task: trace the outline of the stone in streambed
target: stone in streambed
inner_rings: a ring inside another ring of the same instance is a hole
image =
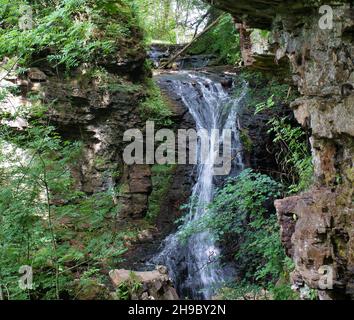
[[[111,270],[109,274],[111,280],[115,287],[119,287],[123,283],[127,283],[128,287],[130,282],[140,282],[141,288],[133,293],[131,297],[132,299],[143,300],[178,300],[179,298],[175,289],[167,273],[167,268],[163,266],[157,266],[155,270],[151,271],[139,272],[135,272],[125,269],[121,269]]]

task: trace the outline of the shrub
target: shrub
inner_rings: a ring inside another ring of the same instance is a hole
[[[130,272],[129,277],[129,279],[120,283],[116,291],[116,293],[118,300],[128,300],[132,299],[132,295],[137,294],[138,294],[142,287],[143,286],[137,275],[133,272]]]
[[[229,239],[236,239],[239,245],[237,251],[234,255],[238,265],[245,273],[245,279],[252,280],[252,279],[263,280],[276,279],[282,269],[282,263],[285,257],[279,238],[279,231],[274,210],[269,210],[264,206],[275,198],[279,197],[282,186],[267,176],[254,172],[250,169],[246,169],[236,178],[229,179],[225,185],[217,191],[214,200],[206,209],[206,213],[197,221],[189,223],[186,227],[181,230],[181,238],[185,239],[195,232],[200,232],[208,228],[218,241],[226,241]]]
[[[8,128],[2,126],[0,134],[1,151],[0,160],[0,286],[7,289],[9,299],[59,299],[71,293],[74,279],[81,274],[88,278],[87,271],[99,269],[103,263],[107,266],[119,262],[122,254],[126,249],[124,243],[124,231],[115,232],[115,218],[118,210],[113,201],[114,189],[89,196],[76,190],[73,177],[70,170],[81,155],[81,144],[63,141],[52,127],[46,127],[33,123],[30,128],[15,136]],[[23,291],[18,288],[18,270],[21,265],[29,265],[33,267],[34,275],[34,290]]]
[[[219,24],[200,38],[196,43],[192,45],[191,49],[189,51],[190,54],[214,54],[218,55],[220,63],[225,63],[234,65],[238,63],[241,58],[240,54],[239,39],[239,35],[236,29],[231,15],[225,15]]]
[[[81,62],[92,63],[96,61],[98,57],[107,57],[119,50],[119,46],[128,36],[132,36],[131,30],[135,23],[134,13],[128,4],[122,1],[106,0],[102,1],[80,0],[49,1],[47,0],[30,2],[33,14],[33,28],[29,30],[21,30],[19,26],[19,20],[22,15],[21,6],[28,3],[23,0],[12,2],[8,0],[0,0],[0,20],[4,22],[5,28],[0,28],[0,57],[16,55],[21,65],[27,65],[34,55],[39,56],[41,52],[46,52],[47,58],[53,65],[62,65],[69,69],[77,67]]]
[[[274,134],[274,138],[273,142],[280,146],[279,151],[276,157],[277,161],[281,168],[286,174],[287,178],[291,183],[288,189],[288,193],[297,193],[305,190],[312,184],[313,171],[312,156],[310,152],[309,143],[306,134],[301,127],[297,126],[296,127],[291,124],[288,117],[284,117],[282,118],[273,118],[268,122],[269,128],[268,133]]]
[[[245,169],[238,177],[229,179],[224,186],[217,190],[213,202],[205,208],[206,212],[199,220],[188,223],[180,229],[180,237],[183,242],[193,234],[208,229],[216,239],[226,247],[233,248],[231,253],[237,266],[238,276],[242,281],[243,285],[238,284],[238,291],[242,292],[252,287],[258,290],[262,288],[272,289],[278,279],[288,274],[290,265],[280,241],[278,224],[272,202],[282,194],[282,185],[278,183],[266,175],[256,173],[250,169]]]

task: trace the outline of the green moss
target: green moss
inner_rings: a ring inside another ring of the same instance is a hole
[[[153,222],[155,218],[159,215],[161,207],[161,203],[165,198],[172,182],[173,176],[176,166],[174,165],[159,165],[155,164],[157,165],[152,166],[152,179],[153,191],[149,197],[148,210],[146,217],[148,221]]]
[[[345,171],[345,175],[349,181],[353,183],[354,181],[354,168],[350,168]]]
[[[85,71],[78,79],[78,80],[83,87],[89,87],[93,84],[102,90],[106,91],[111,94],[122,93],[128,94],[132,94],[137,93],[143,91],[142,85],[131,82],[122,77],[118,75],[113,73],[109,73],[105,68],[101,67],[92,67]]]
[[[336,236],[333,237],[333,242],[338,256],[343,259],[346,259],[347,257],[347,245],[345,241],[341,238]]]
[[[155,121],[155,125],[164,127],[172,125],[172,118],[171,120],[172,113],[168,105],[164,100],[162,96],[159,88],[156,84],[152,79],[148,79],[145,85],[147,94],[147,98],[140,105],[140,113],[143,121],[151,120],[149,121]]]
[[[253,147],[253,143],[251,138],[250,138],[248,129],[242,129],[240,133],[240,137],[242,144],[244,148],[247,152],[251,152]]]
[[[243,70],[240,74],[240,80],[244,80],[249,84],[248,99],[248,107],[252,109],[256,109],[258,105],[267,101],[271,97],[273,97],[274,105],[285,104],[289,103],[295,100],[299,96],[296,90],[288,85],[283,83],[275,77],[269,74],[266,74],[259,71],[251,70]],[[239,93],[235,92],[236,96]]]

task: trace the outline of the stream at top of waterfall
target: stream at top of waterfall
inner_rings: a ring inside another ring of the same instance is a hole
[[[180,231],[187,224],[202,218],[207,209],[207,205],[212,201],[217,186],[223,183],[227,177],[237,175],[243,168],[242,147],[238,127],[238,113],[245,99],[247,92],[247,84],[230,77],[223,81],[218,77],[204,72],[182,70],[184,71],[164,73],[156,76],[156,81],[168,89],[171,94],[177,95],[185,105],[195,121],[197,130],[204,129],[208,132],[210,141],[209,146],[207,163],[197,163],[196,168],[196,181],[190,198],[193,203],[177,232],[168,236],[162,243],[159,251],[149,263],[154,264],[161,264],[168,267],[169,273],[179,294],[182,299],[210,299],[219,287],[232,278],[235,273],[233,267],[223,261],[221,251],[211,232],[207,230],[193,235],[185,243],[180,241]],[[232,131],[231,151],[232,155],[232,168],[229,176],[213,176],[216,156],[220,152],[219,147],[222,143],[223,135],[219,137],[220,141],[215,141],[210,134],[215,129],[223,130],[227,129]],[[197,146],[197,159],[200,159],[201,147]],[[233,88],[238,88],[237,92]]]

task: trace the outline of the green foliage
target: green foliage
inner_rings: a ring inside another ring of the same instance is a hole
[[[132,4],[134,9],[137,13],[141,27],[145,30],[145,34],[147,42],[155,42],[176,44],[177,40],[184,42],[189,41],[192,35],[187,36],[186,33],[191,30],[195,22],[203,13],[207,6],[202,0],[156,0],[152,1],[140,0],[129,0]],[[198,10],[192,14],[193,10]],[[196,14],[197,12],[201,14]]]
[[[282,171],[287,173],[287,177],[293,182],[289,187],[289,193],[297,193],[305,190],[312,184],[313,170],[312,158],[306,134],[301,127],[295,127],[291,125],[287,116],[280,119],[274,118],[269,121],[270,130],[267,132],[275,135],[274,142],[280,145],[280,152],[276,155],[278,162],[282,168]]]
[[[6,89],[0,88],[0,102],[6,101],[5,100],[8,94],[8,91]]]
[[[161,0],[157,0],[149,3],[145,1],[139,0],[133,0],[134,3],[139,12],[140,18],[141,23],[146,33],[146,35],[149,41],[156,39],[170,43],[176,43],[176,34],[175,30],[176,26],[176,20],[173,14],[171,1]]]
[[[125,282],[122,282],[118,287],[116,291],[116,293],[118,300],[129,300],[130,296],[130,291],[129,284]]]
[[[297,96],[296,92],[293,88],[286,84],[282,83],[276,78],[271,75],[264,74],[258,71],[248,70],[244,70],[241,74],[241,79],[245,81],[249,84],[248,101],[249,108],[254,109],[256,113],[259,113],[275,107],[279,105],[284,105],[294,100]],[[237,92],[234,94],[237,95]]]
[[[152,168],[152,185],[153,187],[152,192],[149,197],[148,207],[148,211],[146,217],[149,221],[153,222],[156,217],[160,214],[161,207],[161,203],[165,198],[173,179],[173,174],[175,170],[175,165],[161,165],[155,164]]]
[[[257,285],[251,284],[247,282],[243,281],[239,281],[241,282],[236,282],[227,284],[227,286],[221,288],[218,292],[218,297],[223,300],[256,300],[258,295],[260,291],[260,287]],[[265,296],[262,300],[266,300]]]
[[[172,113],[169,107],[162,97],[159,87],[156,84],[152,79],[147,79],[146,83],[147,97],[140,105],[140,111],[143,121],[148,121],[146,120],[155,121],[156,126],[166,127],[170,126],[172,123],[171,117]]]
[[[189,51],[190,54],[214,54],[218,56],[220,63],[232,64],[233,65],[239,62],[241,58],[240,54],[239,35],[236,29],[231,15],[225,15],[219,24],[196,41],[196,43],[192,45],[191,49]]]
[[[84,62],[95,62],[98,57],[108,57],[118,50],[121,42],[131,34],[131,28],[135,23],[135,17],[128,3],[113,0],[95,1],[90,0],[34,1],[29,2],[20,0],[15,3],[7,0],[0,0],[0,20],[4,21],[5,28],[0,28],[0,57],[7,56],[17,56],[21,64],[25,65],[32,59],[33,55],[38,55],[46,50],[50,52],[47,58],[54,65],[63,65],[68,69],[73,68]],[[21,8],[22,4],[30,4],[33,14],[33,28],[29,30],[21,30],[19,26],[19,20],[22,16]]]
[[[207,207],[207,211],[198,221],[189,223],[181,232],[182,240],[194,233],[209,229],[214,235],[217,240],[222,241],[228,237],[244,237],[235,255],[236,260],[241,263],[246,272],[245,279],[249,279],[264,280],[269,278],[274,278],[281,272],[284,255],[280,242],[278,234],[278,228],[275,214],[268,212],[264,205],[269,200],[280,196],[281,186],[266,175],[255,173],[252,170],[248,169],[242,172],[237,178],[229,179],[225,186],[218,190],[212,203]],[[252,261],[253,268],[248,264]]]
[[[318,291],[315,289],[311,288],[310,290],[309,288],[309,300],[317,300],[318,298]]]
[[[241,78],[249,83],[248,101],[248,107],[256,114],[266,114],[270,119],[267,125],[269,127],[268,134],[272,136],[277,150],[276,156],[276,160],[282,173],[281,178],[283,184],[287,186],[289,193],[297,193],[306,189],[311,185],[313,173],[312,159],[307,135],[305,131],[288,116],[281,116],[281,109],[287,108],[289,103],[297,97],[296,92],[286,84],[281,84],[276,78],[272,77],[267,78],[262,74],[256,71],[242,71]]]
[[[276,286],[272,289],[273,299],[276,300],[299,300],[299,297],[297,293],[293,290],[291,288],[289,284],[281,284],[283,285]]]
[[[227,284],[227,286],[220,289],[218,293],[218,297],[224,300],[299,300],[299,294],[293,291],[288,283],[284,284],[278,284],[265,289],[258,286],[244,281]]]
[[[81,153],[81,144],[63,141],[53,128],[33,123],[29,129],[15,136],[5,127],[1,127],[0,186],[0,285],[8,289],[10,299],[57,299],[71,292],[74,279],[82,274],[87,278],[89,273],[100,267],[103,263],[107,266],[119,262],[121,254],[125,252],[124,239],[125,232],[114,232],[117,209],[113,201],[114,190],[110,190],[90,196],[76,190],[70,169],[74,166]],[[23,291],[18,288],[19,268],[22,264],[33,266],[34,276],[34,290]]]
[[[246,129],[242,129],[240,132],[240,139],[242,143],[243,148],[248,152],[251,152],[253,147],[253,143],[252,140],[249,135],[249,131]]]
[[[274,95],[272,95],[272,96],[268,98],[266,102],[262,102],[256,105],[255,115],[256,114],[257,114],[267,109],[268,109],[272,108],[275,104],[275,102],[273,100]]]
[[[108,72],[105,68],[101,67],[95,67],[89,69],[87,73],[80,79],[86,86],[91,85],[89,82],[94,82],[95,86],[96,86],[103,91],[107,91],[110,94],[137,94],[143,91],[142,85],[132,82],[118,75]]]
[[[129,277],[129,279],[120,283],[116,291],[116,293],[118,300],[129,300],[131,299],[133,294],[138,293],[139,291],[142,287],[142,283],[134,272],[130,272]]]

